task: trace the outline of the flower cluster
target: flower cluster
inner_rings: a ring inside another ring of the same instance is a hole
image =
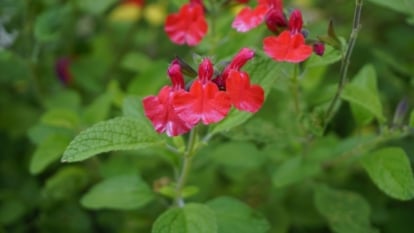
[[[192,46],[196,45],[201,42],[202,38],[206,35],[208,29],[208,25],[204,13],[204,8],[203,4],[201,0],[190,0],[190,2],[184,5],[180,8],[179,12],[168,15],[166,19],[164,29],[171,41],[175,43],[180,45],[185,44]]]
[[[303,61],[310,57],[313,51],[318,55],[322,55],[324,51],[324,44],[320,42],[316,42],[311,46],[305,43],[305,37],[302,31],[303,21],[301,12],[297,9],[292,11],[288,21],[283,12],[283,5],[282,0],[259,0],[258,5],[254,8],[246,7],[239,12],[232,24],[233,28],[240,32],[246,32],[265,22],[268,29],[277,35],[266,37],[263,41],[263,48],[265,53],[274,60],[281,62],[286,61],[284,62],[298,63]]]
[[[177,136],[188,132],[196,125],[201,122],[206,125],[218,122],[225,118],[232,106],[239,110],[254,113],[260,109],[264,101],[264,89],[258,85],[251,85],[249,74],[241,69],[248,60],[252,59],[255,52],[247,48],[243,48],[239,52],[223,70],[220,74],[216,74],[212,63],[209,58],[204,58],[198,68],[198,77],[191,84],[189,90],[185,89],[184,77],[183,72],[184,67],[178,59],[174,60],[170,65],[168,69],[168,75],[172,82],[172,86],[164,86],[160,91],[157,96],[148,96],[143,99],[143,103],[145,114],[151,121],[156,131],[160,133],[165,133],[169,136]]]

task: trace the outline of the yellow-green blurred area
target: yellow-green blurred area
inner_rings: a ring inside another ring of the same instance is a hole
[[[237,199],[256,211],[240,218],[220,215],[236,227],[219,227],[216,233],[322,233],[326,232],[349,233],[381,232],[388,233],[411,233],[414,214],[412,167],[414,159],[412,130],[414,120],[414,0],[364,0],[357,40],[349,64],[347,88],[329,124],[324,129],[321,116],[335,93],[339,79],[341,59],[352,31],[356,0],[292,0],[283,2],[286,15],[295,8],[301,8],[309,42],[327,34],[330,19],[343,46],[339,49],[327,44],[324,57],[313,56],[298,67],[299,112],[294,106],[291,77],[295,68],[290,64],[278,64],[262,55],[262,39],[271,34],[264,24],[246,33],[239,33],[230,27],[238,5],[232,0],[204,0],[209,31],[201,43],[194,47],[172,44],[163,29],[167,15],[178,11],[187,0],[145,0],[141,5],[119,0],[0,0],[0,233],[47,232],[118,232],[122,233],[151,232],[153,222],[172,204],[167,194],[176,177],[176,158],[161,148],[107,152],[78,163],[60,163],[61,155],[72,139],[81,132],[97,123],[126,114],[151,124],[142,114],[141,99],[149,95],[156,95],[162,86],[170,84],[167,74],[168,65],[177,55],[196,70],[201,56],[211,57],[218,70],[243,47],[255,48],[257,55],[246,67],[260,76],[252,75],[252,82],[259,83],[269,72],[254,70],[254,66],[274,67],[275,80],[268,83],[266,100],[262,109],[241,124],[216,134],[197,154],[188,181],[188,202],[207,203],[213,209],[229,203],[228,209],[237,212],[240,206],[215,198],[224,196]],[[165,230],[159,233],[199,233],[184,230],[179,232]],[[258,228],[237,227],[238,221]],[[384,159],[380,167],[373,156]],[[172,144],[184,138],[165,140]],[[390,153],[401,159],[396,163]],[[257,1],[249,1],[249,6],[255,6]],[[209,131],[204,126],[200,132]],[[378,179],[377,174],[386,174]],[[366,155],[368,159],[360,161]]]

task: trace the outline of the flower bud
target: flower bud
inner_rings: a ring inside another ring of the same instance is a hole
[[[325,46],[323,42],[318,42],[320,41],[316,42],[313,45],[313,51],[316,55],[323,56],[325,50]]]
[[[300,10],[295,9],[291,14],[289,20],[289,29],[292,34],[301,33],[302,25],[303,27],[303,22],[302,15]]]
[[[287,20],[284,15],[282,11],[279,9],[271,8],[273,9],[269,10],[265,16],[265,21],[266,25],[270,31],[275,32],[273,33],[278,33],[282,30],[288,25]]]
[[[173,61],[168,68],[167,72],[169,77],[170,77],[172,84],[174,90],[184,89],[184,79],[180,66]]]

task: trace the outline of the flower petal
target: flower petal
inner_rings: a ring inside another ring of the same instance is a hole
[[[248,74],[245,72],[240,72],[235,70],[231,70],[228,77],[226,81],[226,91],[228,94],[234,107],[240,110],[254,113],[258,111],[261,107],[264,101],[264,92],[263,88],[258,85],[250,85],[250,80]]]
[[[263,41],[264,47],[264,51],[268,56],[277,61],[283,61],[295,63],[301,62],[307,59],[312,53],[312,47],[305,44],[304,36],[301,33],[292,35],[289,31],[284,31],[278,36],[272,36],[266,37]]]
[[[247,7],[243,8],[238,14],[234,20],[231,26],[239,32],[246,32],[256,27],[261,24],[264,20],[264,18],[268,10],[268,9],[267,5],[263,4],[259,4],[256,8],[252,9],[253,8]]]

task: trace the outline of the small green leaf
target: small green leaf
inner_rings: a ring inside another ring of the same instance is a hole
[[[401,148],[395,147],[390,147],[381,149],[364,156],[361,161],[363,166],[375,184],[384,192],[391,197],[402,200],[409,200],[414,198],[414,180],[410,162],[405,152]]]
[[[253,144],[246,142],[229,142],[229,143],[218,145],[210,154],[212,160],[217,164],[229,167],[237,168],[241,170],[244,169],[253,169],[257,168],[262,165],[265,159],[264,155],[260,153],[260,152]]]
[[[315,191],[314,200],[316,206],[318,210],[327,220],[332,231],[338,233],[363,233],[378,232],[370,226],[370,208],[368,203],[358,194],[348,191],[344,191],[334,190],[323,185],[321,185],[316,187]]]
[[[84,168],[72,166],[68,166],[61,169],[48,179],[45,186],[42,191],[44,196],[53,200],[65,200],[71,198],[81,190],[85,188],[89,180],[88,173]]]
[[[89,13],[96,14],[102,14],[107,10],[114,4],[118,1],[116,0],[102,0],[98,1],[92,0],[76,0],[77,4],[78,4],[79,8]]]
[[[81,199],[81,203],[84,207],[92,209],[101,209],[103,208],[125,210],[136,209],[141,207],[148,203],[154,198],[154,194],[145,182],[137,175],[123,175],[119,176],[113,177],[104,180],[92,187]]]
[[[69,8],[65,6],[65,7],[52,8],[44,12],[37,17],[35,21],[34,28],[34,34],[36,39],[41,42],[49,42],[54,41],[58,39],[62,30],[60,30],[63,26],[65,22],[69,17]]]
[[[48,111],[43,115],[41,119],[41,123],[51,126],[65,128],[72,129],[76,129],[79,125],[80,121],[79,116],[77,113],[72,110],[64,108],[53,108]]]
[[[305,159],[301,156],[296,156],[286,161],[278,167],[276,169],[272,177],[273,183],[276,187],[281,188],[286,186],[303,180],[309,177],[311,177],[319,173],[321,169],[319,164]]]
[[[62,160],[64,162],[70,162],[81,161],[100,153],[117,150],[136,150],[158,145],[163,142],[161,138],[153,129],[148,127],[146,123],[131,117],[119,117],[110,120],[98,123],[82,132],[72,140],[63,155]]]
[[[107,118],[111,105],[111,100],[110,96],[106,93],[104,93],[93,101],[85,110],[83,113],[83,119],[85,123],[90,124],[96,123],[100,121],[105,120],[105,118]]]
[[[36,149],[30,163],[30,167],[29,169],[31,174],[38,174],[43,171],[46,167],[55,161],[57,161],[63,153],[65,149],[69,143],[71,138],[67,135],[57,134],[53,134],[48,137],[42,142],[40,144]]]
[[[277,79],[291,75],[291,70],[293,66],[287,63],[276,63],[272,60],[268,58],[259,56],[247,64],[245,69],[249,74],[252,80],[251,83],[254,84],[259,84],[263,88],[265,92],[266,97],[269,93],[274,83]],[[219,123],[214,125],[211,129],[210,136],[223,131],[227,131],[241,124],[249,119],[254,114],[246,112],[242,112],[234,109],[232,109],[228,115],[224,120]]]
[[[245,204],[235,199],[227,197],[220,197],[215,199],[208,202],[207,204],[210,208],[214,210],[217,218],[218,229],[218,233],[260,233],[265,233],[269,231],[270,226],[267,220],[256,211],[255,211]]]
[[[311,56],[306,63],[306,68],[308,68],[318,66],[325,66],[336,62],[340,60],[341,58],[341,52],[338,50],[330,46],[326,46],[325,52],[323,56],[319,56],[315,55]]]
[[[357,105],[362,108],[368,111],[380,121],[385,121],[385,118],[382,112],[382,107],[377,87],[377,81],[375,69],[372,65],[366,65],[361,69],[352,82],[347,85],[344,90],[341,97],[347,101],[352,105]]]
[[[182,208],[174,208],[170,209],[165,212],[155,221],[153,226],[152,233],[218,233],[217,228],[216,216],[213,211],[206,205],[199,204],[195,204],[191,203],[186,205]]]

